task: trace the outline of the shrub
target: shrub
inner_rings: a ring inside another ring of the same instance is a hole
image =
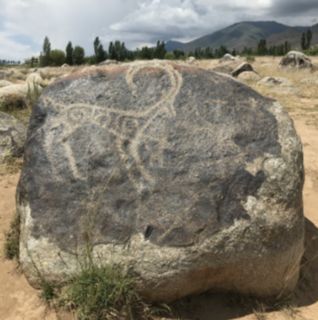
[[[249,55],[247,56],[246,57],[246,61],[249,63],[255,62],[255,60],[256,60],[254,56],[250,55]]]
[[[27,106],[27,102],[25,98],[20,95],[12,94],[8,95],[7,95],[1,99],[0,104],[0,111],[9,112],[9,111],[25,109]]]
[[[50,52],[50,65],[55,66],[60,66],[64,64],[66,59],[65,54],[62,50],[59,50],[55,49]]]
[[[4,249],[5,253],[5,257],[10,260],[17,259],[19,255],[19,249],[20,229],[20,216],[16,214],[13,221],[11,223],[10,229],[8,233],[6,235],[5,247]]]
[[[136,292],[135,279],[126,273],[118,266],[100,266],[92,265],[84,269],[70,280],[68,285],[64,288],[61,296],[60,303],[65,306],[69,306],[76,311],[79,319],[86,320],[96,320],[117,318],[130,319],[150,319],[150,310]]]

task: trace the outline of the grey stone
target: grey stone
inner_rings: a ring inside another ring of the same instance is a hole
[[[239,80],[249,82],[253,82],[258,81],[262,78],[255,72],[250,71],[247,71],[240,73],[238,77]]]
[[[294,51],[290,51],[282,58],[280,62],[280,66],[284,67],[303,68],[309,68],[309,69],[313,68],[313,65],[310,58],[303,53],[302,52]]]
[[[24,144],[26,139],[26,129],[23,124],[18,121],[17,119],[10,115],[0,111],[0,163],[3,163],[7,159],[13,157],[20,157],[23,153]]]
[[[115,64],[119,64],[119,62],[117,60],[107,59],[99,63],[100,66],[110,65]]]
[[[224,55],[220,60],[221,62],[230,61],[235,61],[236,59],[237,58],[232,55],[228,53]]]
[[[74,74],[57,82],[45,89],[32,113],[25,153],[25,159],[17,194],[17,210],[21,217],[20,262],[30,282],[35,285],[39,282],[38,271],[48,280],[59,281],[79,270],[79,262],[88,241],[92,248],[97,263],[121,264],[137,274],[139,291],[150,300],[168,301],[210,289],[233,291],[260,296],[270,296],[288,293],[293,289],[298,279],[300,262],[303,252],[303,214],[302,207],[303,163],[302,146],[290,118],[278,103],[263,97],[245,85],[229,77],[188,65],[156,61],[135,63],[97,68],[90,72]]]
[[[240,59],[233,61],[228,61],[220,62],[219,65],[213,68],[213,71],[230,75],[234,77],[238,77],[241,73],[246,72],[254,72],[252,65],[246,62],[242,62]]]

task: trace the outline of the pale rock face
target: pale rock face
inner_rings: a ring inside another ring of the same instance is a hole
[[[304,53],[296,51],[290,51],[281,59],[280,64],[281,67],[303,68],[309,68],[309,69],[313,68],[313,65],[309,57],[304,54]]]
[[[18,121],[17,119],[12,116],[2,112],[0,112],[0,163],[4,162],[8,158],[15,157],[19,157],[22,155],[25,141],[26,137],[26,129],[23,124]]]
[[[220,60],[220,62],[231,61],[235,61],[236,59],[236,57],[232,56],[232,55],[228,53],[224,55]]]
[[[191,294],[213,289],[227,290],[262,296],[272,296],[289,293],[295,286],[298,278],[300,261],[303,253],[304,223],[302,206],[303,168],[302,145],[295,131],[292,121],[280,105],[260,95],[248,87],[229,77],[188,65],[156,61],[135,63],[97,68],[85,73],[73,74],[46,88],[32,114],[25,152],[25,161],[17,193],[17,206],[21,219],[20,262],[31,283],[35,284],[39,281],[34,266],[48,280],[59,281],[79,270],[79,260],[88,240],[92,246],[96,263],[113,264],[119,263],[134,271],[138,278],[138,288],[143,295],[154,301],[169,301]]]
[[[26,81],[27,84],[32,85],[45,86],[46,83],[45,82],[40,73],[35,72],[28,75]]]
[[[246,71],[239,74],[238,79],[242,81],[247,81],[247,82],[251,81],[256,82],[254,81],[258,81],[262,78],[255,72],[250,71]]]

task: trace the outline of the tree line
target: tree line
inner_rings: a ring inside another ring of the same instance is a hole
[[[208,47],[202,48],[197,48],[193,51],[187,52],[180,50],[175,50],[168,52],[163,41],[158,41],[154,47],[145,46],[134,50],[128,50],[124,42],[118,41],[110,42],[108,48],[105,49],[99,37],[95,38],[93,44],[94,54],[86,57],[84,48],[77,45],[73,46],[71,41],[68,42],[64,51],[59,49],[51,49],[51,43],[48,37],[45,37],[41,54],[39,58],[33,57],[26,62],[32,66],[60,66],[64,64],[72,65],[91,64],[98,64],[108,59],[112,60],[123,61],[161,59],[185,59],[192,56],[198,59],[205,59],[222,58],[224,54],[229,53],[235,56],[239,54],[246,56],[253,55],[262,55],[281,56],[287,54],[291,49],[291,44],[287,41],[277,45],[268,46],[266,39],[261,39],[256,48],[251,48],[245,47],[242,51],[233,50],[229,50],[226,46],[222,45],[217,49]],[[318,54],[317,49],[312,50],[312,39],[313,35],[311,29],[306,32],[302,33],[300,44],[303,51],[312,54]],[[4,60],[0,60],[0,64],[11,64]]]
[[[0,65],[18,65],[22,62],[19,61],[11,60],[0,59]]]

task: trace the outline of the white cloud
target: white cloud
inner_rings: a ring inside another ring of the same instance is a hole
[[[124,41],[131,48],[144,43],[153,43],[157,40],[179,39],[188,40],[209,33],[233,23],[244,20],[278,20],[296,24],[303,23],[310,23],[312,19],[309,10],[298,13],[300,7],[299,0],[255,0],[251,1],[239,0],[116,0],[0,0],[0,58],[16,58],[21,59],[40,51],[44,37],[49,36],[53,48],[64,49],[69,40],[84,47],[88,53],[92,53],[92,44],[94,37],[98,35],[106,42],[118,39]],[[318,7],[318,0],[303,0],[304,8]],[[286,3],[289,9],[296,8],[286,16]],[[295,14],[298,14],[295,22]]]

